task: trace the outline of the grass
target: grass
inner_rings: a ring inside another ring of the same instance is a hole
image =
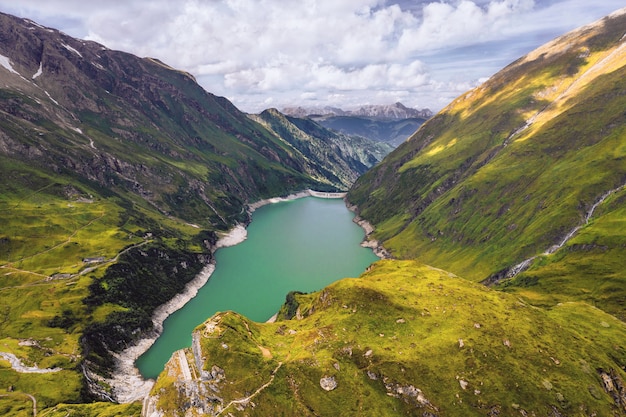
[[[254,399],[254,415],[271,415],[280,409],[284,415],[421,415],[426,412],[442,415],[481,416],[496,409],[503,415],[514,415],[523,410],[528,414],[545,415],[555,410],[565,415],[575,415],[577,410],[609,416],[614,410],[611,398],[603,389],[597,369],[614,369],[624,378],[626,326],[617,319],[585,303],[567,303],[550,310],[534,307],[515,296],[492,290],[440,270],[412,261],[380,261],[360,278],[339,281],[316,293],[295,295],[301,319],[279,320],[275,323],[254,323],[234,313],[220,313],[211,319],[218,329],[211,333],[203,332],[204,326],[198,326],[206,370],[216,366],[224,370],[226,379],[215,384],[224,403],[249,395],[264,384],[272,380]],[[163,396],[176,391],[172,378],[163,374],[156,392]],[[329,376],[335,377],[338,387],[328,392],[321,389],[319,380]],[[422,390],[422,402],[407,394],[410,386]]]
[[[622,232],[626,226],[626,211],[624,207],[625,191],[623,190],[610,197],[601,208],[599,213],[563,248],[554,254],[540,258],[526,271],[514,279],[501,285],[501,290],[522,295],[538,305],[548,306],[571,300],[583,301],[602,309],[625,321],[626,317],[624,307],[626,300],[626,286],[622,272],[626,267],[622,249],[626,244],[626,239]]]
[[[422,126],[410,140],[401,145],[380,164],[362,176],[348,194],[349,201],[359,207],[359,214],[376,227],[373,238],[381,241],[393,256],[402,259],[419,259],[475,281],[481,281],[528,258],[540,255],[559,242],[575,227],[583,224],[586,213],[603,193],[622,185],[626,174],[624,161],[626,157],[624,119],[625,96],[619,92],[624,90],[625,68],[616,56],[606,61],[621,35],[612,23],[596,32],[573,37],[538,58],[520,60],[497,74],[484,84],[460,97]],[[535,262],[535,266],[507,286],[506,291],[515,291],[544,306],[570,300],[584,300],[623,318],[623,243],[615,240],[625,217],[623,210],[606,211],[597,210],[592,224],[580,231],[580,235],[559,253]],[[536,115],[533,125],[510,136]],[[588,70],[600,63],[607,66],[596,72]]]
[[[147,242],[147,233],[169,245],[193,252],[205,252],[201,239],[194,238],[200,230],[179,220],[158,215],[141,203],[133,205],[114,195],[101,195],[98,189],[85,187],[69,178],[51,176],[39,170],[26,167],[18,162],[3,159],[1,171],[6,180],[0,186],[0,214],[3,226],[0,233],[0,351],[14,353],[25,365],[46,368],[62,367],[64,371],[47,374],[25,374],[14,372],[6,361],[0,361],[0,388],[14,388],[0,399],[0,405],[8,415],[32,414],[26,394],[35,395],[40,410],[57,407],[46,411],[53,415],[96,415],[107,407],[57,406],[63,403],[82,402],[83,378],[79,366],[84,357],[80,339],[88,324],[105,322],[112,313],[127,310],[117,304],[105,303],[90,311],[83,301],[90,295],[90,285],[104,276],[107,269],[125,249]],[[116,410],[137,410],[136,406],[124,406]],[[83,262],[87,258],[100,258],[93,263]]]

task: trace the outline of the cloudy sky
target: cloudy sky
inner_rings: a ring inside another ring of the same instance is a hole
[[[399,101],[411,107],[439,110],[454,98],[538,46],[572,29],[594,21],[624,6],[624,0],[266,0],[107,0],[95,2],[84,0],[0,0],[0,11],[32,19],[41,24],[58,29],[74,37],[97,41],[110,48],[157,58],[174,67],[191,72],[207,91],[226,97],[244,111],[257,112],[270,107],[333,105],[348,109],[367,104],[388,104]]]

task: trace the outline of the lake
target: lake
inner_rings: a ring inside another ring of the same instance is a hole
[[[151,348],[137,360],[136,365],[144,378],[156,378],[174,351],[191,346],[191,334],[194,328],[217,312],[231,310],[242,314],[255,321],[265,322],[278,311],[289,291],[311,292],[319,290],[333,282],[345,277],[358,277],[370,264],[378,260],[372,250],[359,246],[365,235],[363,230],[352,221],[354,214],[347,209],[343,200],[308,197],[264,206],[254,211],[246,240],[238,245],[217,250],[215,254],[216,268],[209,280],[192,300],[165,320],[163,332]]]

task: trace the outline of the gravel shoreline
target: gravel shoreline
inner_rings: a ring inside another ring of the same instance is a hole
[[[191,281],[187,284],[184,290],[169,301],[155,310],[152,319],[155,331],[132,346],[115,355],[116,365],[111,378],[105,380],[112,388],[113,396],[115,400],[121,403],[128,403],[143,399],[147,396],[155,383],[153,379],[144,379],[135,365],[135,361],[150,348],[162,332],[165,319],[170,315],[181,308],[196,295],[199,290],[206,284],[215,269],[215,264],[211,263],[203,268],[201,272]],[[255,210],[265,205],[312,196],[327,198],[340,198],[338,194],[334,197],[327,193],[320,195],[310,190],[287,195],[289,196],[266,199],[249,204],[247,213],[252,214]],[[244,225],[238,224],[226,234],[219,238],[212,251],[225,247],[233,246],[242,242],[247,238],[247,231]]]
[[[155,330],[149,336],[139,340],[136,344],[115,355],[116,365],[112,378],[106,380],[112,388],[115,400],[121,403],[129,403],[142,399],[148,395],[155,382],[153,379],[144,379],[135,365],[135,361],[148,350],[161,334],[163,329],[163,324],[167,317],[184,306],[188,302],[197,295],[198,291],[207,283],[215,268],[215,264],[211,263],[205,266],[195,278],[187,284],[184,290],[175,296],[168,302],[155,310],[152,319]],[[221,248],[235,245],[244,241],[247,237],[247,231],[243,225],[237,225],[228,233],[219,239],[215,246],[214,250]]]

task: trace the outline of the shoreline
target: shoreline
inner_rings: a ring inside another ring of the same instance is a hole
[[[135,365],[136,360],[151,347],[161,334],[163,330],[163,323],[169,316],[181,308],[197,295],[198,291],[207,283],[216,266],[213,259],[187,284],[182,292],[176,295],[166,303],[158,307],[154,312],[152,318],[154,330],[136,343],[118,354],[114,354],[116,365],[111,378],[104,379],[112,388],[112,393],[115,400],[121,403],[128,403],[141,400],[147,396],[156,381],[152,379],[144,379]],[[266,205],[308,197],[327,198],[343,198],[346,193],[332,193],[318,192],[311,190],[305,190],[296,193],[290,194],[285,197],[278,197],[260,200],[249,204],[247,210],[250,216],[257,209]],[[233,246],[243,242],[247,237],[246,227],[242,224],[237,224],[226,233],[222,235],[211,249],[212,254],[220,248]],[[95,379],[101,379],[94,375],[90,375]]]
[[[177,294],[166,303],[158,307],[153,314],[152,319],[154,330],[136,343],[118,354],[114,354],[116,365],[111,378],[104,379],[112,388],[113,397],[120,403],[128,403],[140,400],[147,396],[156,381],[152,379],[144,379],[135,365],[136,360],[151,347],[161,334],[163,330],[163,323],[168,317],[189,302],[208,281],[215,269],[215,262],[211,261],[197,274],[195,278],[188,282],[182,292]],[[242,224],[238,224],[220,238],[210,251],[214,253],[218,249],[235,245],[244,241],[247,237],[247,230]]]
[[[375,229],[373,225],[366,220],[362,218],[358,215],[357,207],[354,205],[350,205],[346,200],[346,205],[348,209],[355,214],[353,221],[365,231],[365,236],[360,246],[372,249],[375,255],[381,259],[391,259],[392,257],[390,253],[383,247],[379,240],[369,238]]]

